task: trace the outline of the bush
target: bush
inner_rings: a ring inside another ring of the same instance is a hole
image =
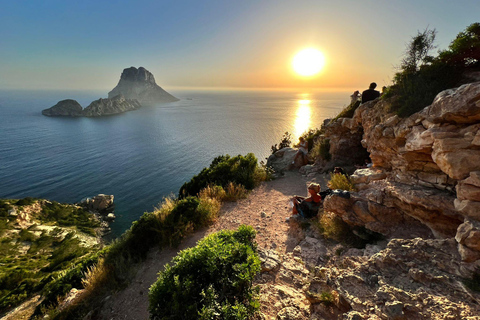
[[[248,190],[253,189],[258,182],[254,179],[259,175],[255,173],[258,168],[256,157],[251,152],[245,156],[237,155],[239,156],[233,157],[227,155],[216,157],[212,162],[208,168],[204,168],[199,174],[193,177],[190,181],[185,183],[180,189],[178,197],[195,196],[203,189],[210,185],[217,185],[225,188],[231,182],[242,185]]]
[[[277,144],[271,146],[272,155],[273,154],[277,151],[283,148],[290,147],[292,143],[291,140],[291,134],[287,132],[285,132],[277,148]]]
[[[313,157],[322,159],[326,161],[330,161],[331,160],[330,147],[330,139],[321,138],[319,139],[318,139],[314,146],[312,151],[312,155]]]
[[[480,23],[474,23],[456,37],[447,50],[443,51],[436,57],[428,56],[429,51],[435,47],[433,43],[437,32],[427,29],[423,32],[417,34],[407,46],[407,50],[399,70],[394,77],[394,82],[385,95],[387,97],[396,97],[389,111],[395,112],[403,118],[421,110],[432,103],[436,95],[441,91],[458,86],[466,82],[462,76],[465,71],[480,67]]]
[[[250,316],[258,309],[259,305],[251,286],[254,276],[260,269],[260,263],[254,242],[255,230],[249,226],[240,226],[237,231],[222,231],[211,235],[200,241],[196,247],[182,251],[174,258],[171,265],[167,265],[164,271],[160,273],[157,281],[152,285],[149,295],[149,310],[152,318],[166,319],[245,319]]]
[[[329,182],[327,184],[328,187],[333,190],[338,189],[349,191],[355,191],[355,187],[348,176],[344,174],[337,174],[331,173]]]
[[[361,101],[355,101],[343,109],[333,120],[336,120],[340,118],[353,118],[354,114],[354,113],[361,103]]]
[[[349,225],[333,212],[323,212],[318,214],[317,226],[320,232],[325,237],[336,241],[348,247],[361,248],[365,248],[366,244],[370,243],[374,243],[384,238],[381,234],[368,230],[363,227],[353,227]]]

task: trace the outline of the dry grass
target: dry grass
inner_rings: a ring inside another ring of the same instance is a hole
[[[226,192],[226,196],[225,201],[236,201],[240,199],[244,199],[248,197],[248,192],[246,188],[243,185],[237,184],[231,182],[227,185]]]
[[[109,275],[104,263],[104,259],[99,259],[98,263],[88,268],[84,274],[84,278],[82,280],[82,284],[87,291],[95,290],[97,288],[105,282]]]
[[[226,193],[224,189],[220,186],[214,185],[209,185],[203,189],[199,192],[198,197],[201,199],[209,198],[210,199],[215,199],[219,201],[223,201],[226,197]]]
[[[355,187],[348,176],[343,174],[336,174],[332,173],[331,175],[330,173],[330,180],[327,184],[328,187],[333,190],[338,189],[349,191],[355,191]]]
[[[178,201],[178,199],[177,199],[172,195],[173,196],[165,197],[158,208],[156,206],[153,213],[158,217],[159,221],[163,222],[165,219],[171,212],[175,206]]]

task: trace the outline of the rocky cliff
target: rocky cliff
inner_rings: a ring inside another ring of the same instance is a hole
[[[133,99],[126,99],[123,95],[119,94],[119,95],[106,99],[102,99],[102,98],[92,102],[89,106],[84,109],[82,115],[89,117],[96,117],[117,114],[130,111],[135,110],[141,107],[141,104],[137,100]]]
[[[53,107],[43,110],[41,114],[48,116],[57,116],[80,117],[84,116],[89,117],[95,117],[113,115],[135,110],[141,107],[141,105],[137,100],[131,99],[127,99],[122,95],[120,94],[112,98],[102,99],[102,98],[92,102],[89,106],[84,109],[81,106],[77,101],[70,99],[60,101]]]
[[[58,102],[58,103],[50,108],[42,110],[42,114],[46,116],[61,116],[76,117],[83,116],[83,109],[81,105],[75,100],[70,99],[66,99]]]
[[[136,99],[142,104],[151,104],[178,101],[178,99],[167,92],[156,84],[153,74],[141,66],[140,68],[131,67],[123,70],[120,80],[116,87],[113,90],[109,92],[108,97],[111,98],[119,94],[123,95],[128,99]]]
[[[455,239],[463,262],[480,262],[480,81],[439,93],[431,105],[405,119],[389,112],[391,100],[378,99],[360,106],[351,119],[341,118],[326,125],[324,138],[330,140],[332,160],[340,158],[352,148],[367,151],[371,158],[374,167],[355,171],[352,177],[358,189],[348,200],[334,195],[325,200],[325,210],[335,213],[351,225],[362,226],[390,237],[411,238],[418,236],[425,238]]]

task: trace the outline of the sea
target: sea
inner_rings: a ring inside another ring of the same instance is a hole
[[[310,128],[319,128],[325,119],[336,116],[349,102],[351,92],[343,91],[247,90],[179,89],[170,91],[180,101],[150,106],[118,115],[96,118],[67,118],[42,116],[41,111],[54,105],[60,100],[75,99],[85,108],[94,100],[107,96],[106,91],[52,91],[0,90],[0,197],[17,199],[27,197],[43,198],[65,203],[74,203],[101,193],[114,195],[116,220],[111,224],[113,236],[119,236],[145,212],[149,212],[160,205],[164,198],[178,193],[179,188],[211,163],[216,156],[227,154],[234,156],[254,153],[260,163],[271,154],[271,146],[279,142],[285,132],[290,132],[294,143],[298,143],[298,137]]]

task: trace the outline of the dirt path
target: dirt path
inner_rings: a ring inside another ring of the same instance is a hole
[[[179,251],[193,246],[206,235],[224,229],[235,229],[242,224],[252,225],[258,231],[256,240],[260,248],[271,248],[283,253],[288,249],[288,225],[285,220],[290,214],[288,203],[292,195],[307,195],[306,185],[311,182],[296,172],[287,172],[283,177],[264,183],[253,191],[248,198],[234,203],[227,203],[222,208],[218,221],[208,229],[202,230],[185,239],[178,249],[154,250],[139,269],[135,278],[128,288],[110,297],[105,304],[100,319],[118,319],[141,320],[148,319],[148,295],[149,287],[156,281],[158,272],[163,270],[165,264],[169,262]],[[326,187],[324,180],[320,178],[321,181],[314,181],[322,184],[322,189]]]

